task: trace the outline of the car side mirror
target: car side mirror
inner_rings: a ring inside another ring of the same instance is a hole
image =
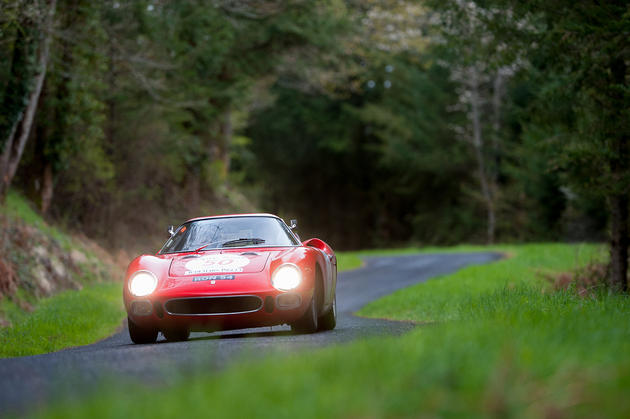
[[[173,225],[169,225],[167,231],[169,235],[169,237],[172,237],[176,232],[175,227]]]
[[[290,220],[290,224],[289,226],[291,230],[295,229],[297,227],[298,223],[296,219],[292,219]]]

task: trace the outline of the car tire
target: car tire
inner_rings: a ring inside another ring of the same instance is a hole
[[[293,332],[302,333],[313,333],[317,331],[318,327],[318,319],[316,301],[316,293],[313,291],[313,295],[309,305],[305,313],[299,320],[290,325]]]
[[[169,329],[162,332],[167,341],[172,342],[177,342],[184,341],[188,340],[190,333],[189,329]]]
[[[336,294],[333,299],[333,302],[331,306],[324,315],[320,316],[318,320],[318,330],[323,331],[329,330],[333,330],[336,326],[337,309],[336,304]]]
[[[128,320],[128,327],[129,335],[133,343],[138,344],[144,344],[155,343],[157,339],[158,331],[154,329],[144,328],[135,324],[129,317]]]

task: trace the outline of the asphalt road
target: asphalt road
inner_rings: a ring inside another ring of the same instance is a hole
[[[126,329],[111,337],[94,344],[36,356],[0,359],[0,416],[10,413],[21,413],[54,400],[80,398],[96,390],[103,380],[136,380],[152,385],[166,384],[176,378],[201,369],[216,370],[241,357],[255,357],[270,351],[292,351],[346,342],[362,337],[405,333],[415,326],[411,323],[359,318],[351,314],[367,303],[396,290],[433,277],[453,272],[467,265],[487,263],[498,259],[501,255],[490,253],[470,253],[466,254],[434,254],[368,258],[364,268],[339,274],[337,287],[338,321],[336,330],[308,335],[291,335],[288,327],[263,328],[213,333],[194,333],[188,342],[166,343],[160,335],[157,345],[132,345]]]

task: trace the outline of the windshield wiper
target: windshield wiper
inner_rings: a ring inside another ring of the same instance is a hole
[[[204,245],[200,247],[193,251],[196,253],[200,252],[203,249],[213,244],[219,243],[222,241],[218,240],[220,241],[216,241],[205,244]]]
[[[200,252],[203,249],[213,244],[215,244],[221,242],[221,240],[216,240],[205,244],[195,250],[195,254],[196,253]],[[211,238],[211,240],[212,240],[217,237],[218,232],[223,228],[219,225],[217,226],[216,227],[214,233]]]
[[[255,244],[255,245],[264,243],[266,239],[258,238],[238,238],[240,239],[231,240],[223,243],[221,247],[234,247],[242,244],[249,243]]]

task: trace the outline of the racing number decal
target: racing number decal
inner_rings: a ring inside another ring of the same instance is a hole
[[[243,267],[249,264],[250,260],[244,256],[227,254],[222,254],[220,255],[209,255],[198,258],[188,262],[185,264],[186,270],[185,275],[193,275],[206,273],[229,272],[243,272]]]

